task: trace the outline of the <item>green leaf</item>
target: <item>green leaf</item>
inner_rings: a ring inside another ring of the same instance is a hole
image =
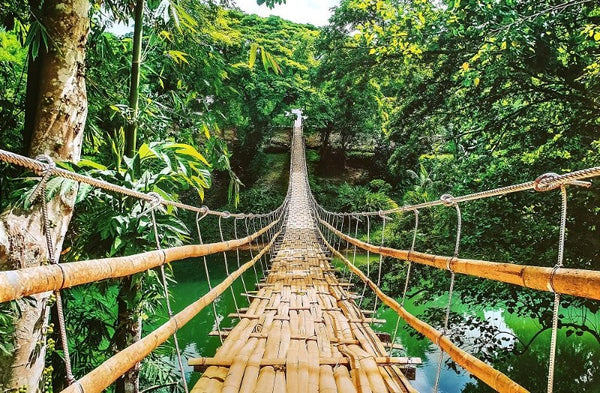
[[[204,156],[197,151],[193,146],[185,144],[177,143],[170,144],[166,145],[165,144],[165,148],[172,149],[177,149],[174,151],[178,154],[181,154],[189,156],[194,158],[204,163],[205,165],[210,166],[210,165]]]
[[[257,51],[259,46],[257,43],[253,42],[251,45],[249,55],[249,59],[248,64],[250,68],[253,68],[254,64],[255,64]]]

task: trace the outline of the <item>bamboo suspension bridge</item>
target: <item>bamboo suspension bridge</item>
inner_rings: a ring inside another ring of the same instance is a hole
[[[101,392],[170,338],[174,336],[183,389],[192,392],[416,392],[409,381],[421,359],[392,355],[396,335],[390,340],[373,330],[374,313],[379,301],[393,310],[409,325],[441,349],[435,386],[437,392],[443,358],[447,356],[471,374],[495,390],[503,392],[528,392],[527,388],[462,349],[447,337],[455,274],[465,274],[555,294],[555,303],[547,391],[552,392],[558,311],[561,293],[600,301],[600,271],[567,268],[562,265],[567,211],[567,186],[588,187],[587,179],[600,175],[598,167],[560,175],[546,174],[530,182],[458,197],[444,195],[438,200],[387,211],[346,213],[329,212],[318,205],[310,192],[300,118],[293,129],[289,187],[285,201],[277,210],[266,214],[230,214],[162,199],[158,195],[141,193],[58,168],[49,161],[35,160],[0,150],[0,160],[36,171],[42,179],[33,195],[44,194],[49,177],[59,176],[145,201],[153,218],[157,205],[167,205],[196,212],[196,222],[209,215],[217,217],[222,242],[203,244],[199,229],[199,244],[161,249],[157,231],[157,250],[128,256],[73,262],[59,262],[49,245],[47,265],[0,272],[0,301],[5,302],[48,291],[60,292],[75,286],[107,279],[124,277],[185,259],[236,250],[244,246],[260,246],[260,250],[245,263],[241,263],[220,283],[182,310],[153,332],[111,357],[87,375],[72,375],[64,321],[60,321],[61,338],[65,359],[67,387],[63,392]],[[562,205],[557,262],[553,266],[543,267],[459,258],[462,221],[460,203],[531,189],[542,192],[559,188]],[[183,359],[176,338],[177,331],[227,291],[235,280],[244,280],[243,273],[254,270],[256,280],[254,292],[244,287],[249,304],[244,308],[235,303],[237,326],[222,330],[214,308],[217,331],[212,333],[223,341],[213,357]],[[450,271],[451,279],[444,325],[437,329],[412,315],[403,307],[413,263]],[[427,254],[414,250],[419,210],[441,205],[456,210],[457,224],[454,255],[448,256]],[[385,226],[393,214],[415,213],[414,240],[409,250],[401,250],[385,247]],[[399,302],[381,290],[381,261],[384,256],[408,263],[404,295]],[[340,251],[344,245],[380,255],[376,282],[355,266],[354,261]],[[358,240],[358,224],[369,226],[371,220],[380,220],[383,227],[381,242]],[[194,387],[187,387],[183,365],[185,361],[202,375]],[[360,279],[361,285],[354,285],[330,263],[334,256],[343,262],[347,273]],[[367,288],[375,294],[376,303],[373,310],[360,309]],[[235,230],[232,238],[224,240],[221,220],[233,220]],[[237,222],[245,223],[246,236],[238,237]],[[248,222],[261,227],[250,234]],[[261,268],[265,276],[259,281],[257,271]],[[207,275],[210,269],[203,260]],[[63,306],[59,295],[56,302]]]

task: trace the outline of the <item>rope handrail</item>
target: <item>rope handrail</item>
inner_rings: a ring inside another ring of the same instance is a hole
[[[208,255],[235,249],[249,243],[262,235],[280,222],[281,218],[278,218],[260,230],[244,238],[202,245],[187,245],[125,256],[55,264],[7,271],[0,271],[0,302],[10,301],[34,294],[49,291],[53,291],[110,278],[118,278],[145,271],[165,264],[183,259]]]
[[[219,284],[200,298],[175,315],[157,329],[143,338],[111,357],[99,366],[62,391],[62,393],[101,392],[148,355],[161,344],[168,340],[174,333],[186,324],[195,316],[231,286],[233,282],[254,265],[272,246],[281,232],[277,232],[266,246],[256,256],[232,273]]]
[[[498,391],[520,393],[527,393],[528,391],[503,373],[463,350],[449,340],[449,338],[439,331],[410,313],[394,299],[386,294],[358,268],[355,266],[328,242],[320,230],[318,231],[326,247],[343,261],[345,265],[367,285],[371,288],[378,298],[385,304],[392,309],[407,322],[410,326],[436,344],[444,351],[458,364],[463,368],[489,386]]]
[[[558,188],[562,185],[566,185],[571,184],[585,187],[589,187],[591,183],[580,181],[582,180],[600,176],[600,166],[598,167],[592,167],[567,173],[560,175],[552,173],[544,174],[540,176],[535,180],[522,183],[478,192],[455,197],[451,197],[452,203],[459,203],[476,200],[505,195],[528,190],[547,191]],[[430,207],[446,205],[449,201],[443,198],[444,195],[439,199],[412,205],[407,205],[400,207],[391,209],[375,211],[351,212],[331,212],[319,205],[311,192],[310,195],[316,207],[324,213],[342,216],[377,216],[417,210]]]
[[[542,291],[554,292],[597,300],[600,300],[600,271],[570,268],[563,268],[556,270],[551,267],[544,267],[528,265],[519,265],[512,263],[456,258],[448,256],[441,256],[414,251],[393,249],[393,248],[377,246],[349,236],[337,230],[324,220],[319,218],[319,222],[339,237],[360,248],[377,254],[433,267],[443,270],[447,270],[449,264],[453,272],[516,285]]]
[[[146,201],[174,207],[193,212],[217,216],[224,218],[233,218],[242,219],[247,217],[251,218],[266,217],[273,213],[279,212],[283,208],[283,204],[275,210],[271,212],[259,214],[251,213],[232,213],[224,211],[218,211],[212,210],[206,206],[195,206],[176,201],[159,198],[152,193],[145,193],[134,190],[105,181],[54,166],[48,163],[1,149],[0,150],[0,161],[16,165],[38,172],[45,172],[52,176],[57,176],[78,182],[87,184],[91,186],[118,193]]]

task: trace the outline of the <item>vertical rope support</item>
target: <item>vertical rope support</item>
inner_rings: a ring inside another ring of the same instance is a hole
[[[161,247],[161,243],[159,238],[157,224],[154,210],[160,201],[160,196],[155,193],[158,203],[154,206],[150,210],[157,251],[158,250],[162,251],[163,257],[163,262],[160,266],[161,279],[163,286],[164,293],[168,314],[170,319],[173,317],[166,275],[164,267],[165,254]],[[188,389],[182,357],[177,335],[174,331],[173,337],[179,369],[180,368],[182,384],[185,392],[188,393]]]
[[[367,243],[370,243],[370,218],[367,214],[366,218],[367,234]],[[359,308],[362,307],[367,285],[365,281],[359,302]],[[370,274],[370,252],[367,248],[367,272],[366,274],[368,278]]]
[[[352,215],[349,215],[348,218],[349,222],[348,223],[348,231],[347,236],[349,237],[353,237],[351,236],[352,230]],[[350,273],[351,275],[351,269],[348,268],[346,264],[344,264],[344,272],[343,277],[345,280]],[[345,258],[348,259],[350,244],[347,239],[346,241]]]
[[[561,213],[558,248],[558,255],[557,262],[552,272],[550,279],[550,286],[554,294],[553,316],[552,323],[552,333],[551,338],[548,371],[548,376],[547,393],[553,393],[555,363],[556,357],[557,334],[558,328],[558,316],[560,304],[560,294],[554,290],[553,281],[554,276],[557,270],[563,266],[564,254],[564,247],[566,232],[567,199],[566,186],[564,184],[560,186],[561,198]]]
[[[354,236],[354,238],[358,238],[358,231],[359,223],[362,221],[357,217],[359,216],[355,216],[356,222]],[[352,264],[355,266],[356,261],[357,247],[355,243],[353,246],[353,255]],[[349,281],[352,281],[354,274],[351,270],[350,273]]]
[[[250,303],[250,299],[248,297],[248,292],[243,273],[241,276],[240,276],[244,292],[247,298],[248,303]],[[233,219],[234,227],[234,234],[235,240],[238,240],[237,223],[238,218],[237,217]],[[236,254],[237,266],[239,270],[241,267],[239,246],[236,249]]]
[[[56,166],[53,160],[48,155],[42,155],[35,158],[39,161],[45,162],[47,166],[41,174],[42,178],[31,196],[32,202],[41,197],[42,218],[42,222],[45,238],[49,263],[54,264],[58,264],[58,260],[56,259],[54,249],[50,228],[51,228],[47,204],[47,183],[50,178],[52,169]],[[62,297],[60,291],[53,291],[55,295],[60,337],[64,360],[66,381],[68,385],[73,384],[76,380],[72,372],[72,368],[70,358],[64,313]]]
[[[257,286],[259,282],[259,278],[258,273],[256,268],[256,264],[253,264],[253,268],[255,276],[255,285]],[[245,228],[246,232],[246,236],[250,235],[248,223],[248,217],[245,217],[244,220]],[[250,255],[251,259],[254,259],[253,250],[252,251],[253,244],[251,240],[249,243],[249,247]],[[264,271],[263,274],[264,276]]]
[[[412,241],[411,246],[408,253],[407,260],[407,271],[403,291],[401,302],[401,307],[404,307],[406,296],[408,290],[412,267],[412,262],[410,261],[411,253],[414,252],[419,222],[419,210],[414,210],[415,222]],[[390,357],[396,340],[397,334],[399,328],[400,316],[398,316],[395,327],[391,343],[392,343],[390,350]]]
[[[263,248],[265,243],[265,238],[266,236],[263,232],[260,237],[261,241],[261,245],[260,246],[261,250]],[[261,259],[264,257],[265,263],[265,267],[266,265],[267,269],[269,268],[267,254],[265,253]],[[263,227],[263,222],[262,217],[260,217],[258,218],[259,222],[259,229],[262,229]]]
[[[215,301],[211,302],[214,318],[216,328],[218,332],[220,342],[223,344],[223,336],[220,327],[220,320],[219,322]],[[206,208],[205,212],[200,218],[200,212],[196,212],[196,225],[199,242],[201,246],[203,242],[199,223],[208,213],[208,208]],[[203,264],[207,281],[208,287],[209,287],[209,291],[213,289],[212,287],[206,256],[203,256]]]
[[[382,226],[381,243],[381,247],[384,247],[385,237],[386,221],[390,218],[386,217],[380,210],[379,215],[382,219]],[[378,274],[377,281],[377,287],[380,287],[381,283],[381,279],[382,267],[384,257],[381,253],[379,256]],[[376,295],[375,298],[373,312],[374,317],[376,312],[378,303],[378,298]]]
[[[229,288],[231,293],[235,309],[236,309],[236,313],[239,315],[240,314],[238,305],[234,290],[232,284]],[[228,263],[227,253],[224,250],[223,255],[224,263],[227,276],[231,275],[230,274]],[[218,220],[218,224],[221,242],[224,242],[224,238],[222,228],[222,224],[221,222],[222,216],[219,216]],[[228,212],[224,212],[225,214],[225,218],[227,218],[231,216]]]
[[[263,257],[262,255],[259,259],[261,267],[263,272],[263,277],[264,275],[265,277],[267,268],[263,261]],[[256,222],[256,218],[254,216],[252,219],[252,228],[253,232],[257,232]],[[261,247],[261,245],[259,245],[259,241],[260,237],[259,236],[256,240],[256,242],[259,250]]]
[[[441,334],[445,335],[447,332],[452,301],[455,279],[455,273],[452,267],[452,262],[458,257],[462,227],[462,217],[460,208],[458,204],[450,194],[444,194],[441,198],[445,206],[451,207],[454,206],[457,213],[457,227],[455,248],[453,257],[447,260],[447,268],[451,273],[450,285],[443,329]],[[439,382],[441,374],[441,370],[444,356],[444,352],[440,349],[440,354],[436,376],[436,379],[434,387],[434,393],[438,393]]]

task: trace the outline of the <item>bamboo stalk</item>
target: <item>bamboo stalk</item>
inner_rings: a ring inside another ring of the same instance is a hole
[[[346,366],[339,366],[334,369],[334,375],[337,387],[338,393],[357,393],[357,390],[354,384],[353,384],[351,376]]]
[[[428,254],[414,251],[398,250],[386,247],[375,246],[350,237],[338,231],[320,218],[321,222],[338,236],[362,249],[378,254],[442,269],[448,269],[448,264],[454,272],[507,283],[538,290],[551,292],[553,288],[558,293],[598,300],[600,300],[600,271],[580,269],[561,268],[556,271],[552,268],[509,263],[457,258]]]
[[[243,265],[206,294],[172,317],[167,322],[151,333],[110,358],[75,383],[62,391],[66,393],[95,392],[100,392],[144,358],[157,347],[165,341],[219,296],[238,278],[255,264],[258,260],[273,244],[275,237],[261,252],[251,260]]]
[[[464,351],[454,344],[445,336],[434,328],[414,316],[407,311],[398,303],[392,298],[388,296],[369,279],[361,270],[357,268],[340,253],[332,247],[321,234],[324,242],[330,250],[338,256],[348,267],[355,274],[372,289],[375,293],[384,303],[395,311],[413,328],[435,343],[453,359],[458,364],[474,376],[478,378],[489,386],[496,390],[509,393],[516,392],[522,393],[529,392],[504,374]]]
[[[275,221],[264,228],[251,235],[237,240],[201,245],[190,245],[153,251],[127,256],[48,265],[0,272],[0,302],[4,302],[43,292],[60,290],[66,288],[111,278],[118,278],[141,272],[168,263],[187,258],[198,257],[232,250],[250,242],[273,227],[279,221]]]
[[[255,392],[258,393],[272,392],[274,390],[275,378],[275,372],[273,367],[263,367],[260,371]]]

